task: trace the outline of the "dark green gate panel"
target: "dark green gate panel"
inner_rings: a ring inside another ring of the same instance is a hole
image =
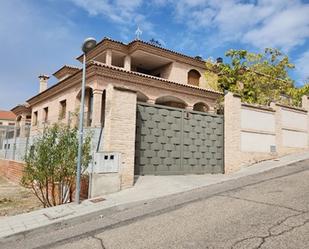
[[[188,174],[223,173],[223,116],[191,111],[163,106],[139,103],[137,107],[137,116],[135,170],[135,174],[146,175]]]

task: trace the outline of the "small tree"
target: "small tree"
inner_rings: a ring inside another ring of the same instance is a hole
[[[75,184],[77,158],[78,144],[78,136],[77,129],[66,126],[61,126],[56,124],[51,127],[45,129],[43,133],[36,139],[25,157],[25,161],[26,165],[22,179],[22,184],[27,187],[31,188],[38,199],[40,200],[44,207],[49,207],[65,203],[72,201]],[[87,136],[84,141],[82,148],[82,174],[85,171],[91,159],[90,152],[90,136]]]
[[[302,95],[309,93],[309,87],[308,83],[301,87],[295,87],[293,79],[289,76],[289,72],[294,69],[294,65],[290,61],[287,55],[283,54],[278,49],[266,48],[263,53],[252,53],[245,50],[230,50],[225,53],[229,60],[229,62],[216,64],[210,61],[206,61],[206,67],[219,75],[217,85],[212,87],[217,90],[223,91],[228,90],[237,93],[241,96],[242,101],[249,103],[261,104],[266,105],[273,101],[287,104],[300,105]],[[285,96],[289,99],[287,100],[281,96]]]

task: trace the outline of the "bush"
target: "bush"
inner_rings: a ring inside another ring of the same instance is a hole
[[[78,148],[78,132],[76,128],[71,128],[67,126],[61,126],[56,124],[46,129],[38,138],[36,138],[25,158],[26,165],[23,173],[22,182],[23,185],[32,189],[37,198],[41,201],[44,207],[49,207],[73,201],[73,195],[75,187],[76,171]],[[90,136],[87,136],[84,140],[82,148],[82,161],[81,165],[82,169],[82,173],[85,171],[91,159],[90,152]]]

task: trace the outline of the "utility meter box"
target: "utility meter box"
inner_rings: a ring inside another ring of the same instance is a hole
[[[94,154],[93,173],[115,173],[119,172],[120,158],[120,153],[114,152],[98,152]]]

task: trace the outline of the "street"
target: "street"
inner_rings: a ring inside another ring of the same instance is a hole
[[[291,248],[296,249],[309,247],[309,162],[308,160],[259,174],[253,177],[246,177],[223,184],[199,190],[194,199],[182,205],[171,206],[160,211],[141,216],[105,229],[98,228],[86,233],[86,228],[100,223],[99,219],[89,221],[88,226],[80,224],[60,232],[73,234],[77,230],[81,231],[80,235],[69,237],[58,242],[53,242],[53,233],[48,233],[48,244],[36,248],[55,248],[59,249],[82,248],[92,249],[99,248],[111,249],[146,248],[244,248]],[[111,214],[110,219],[121,219],[121,214]],[[35,249],[35,239],[30,243],[21,242],[26,247],[32,245]],[[11,247],[18,248],[18,244],[11,243]],[[204,195],[208,191],[214,192],[211,194]],[[47,235],[42,235],[40,239],[47,237]],[[176,198],[186,198],[180,195]]]

